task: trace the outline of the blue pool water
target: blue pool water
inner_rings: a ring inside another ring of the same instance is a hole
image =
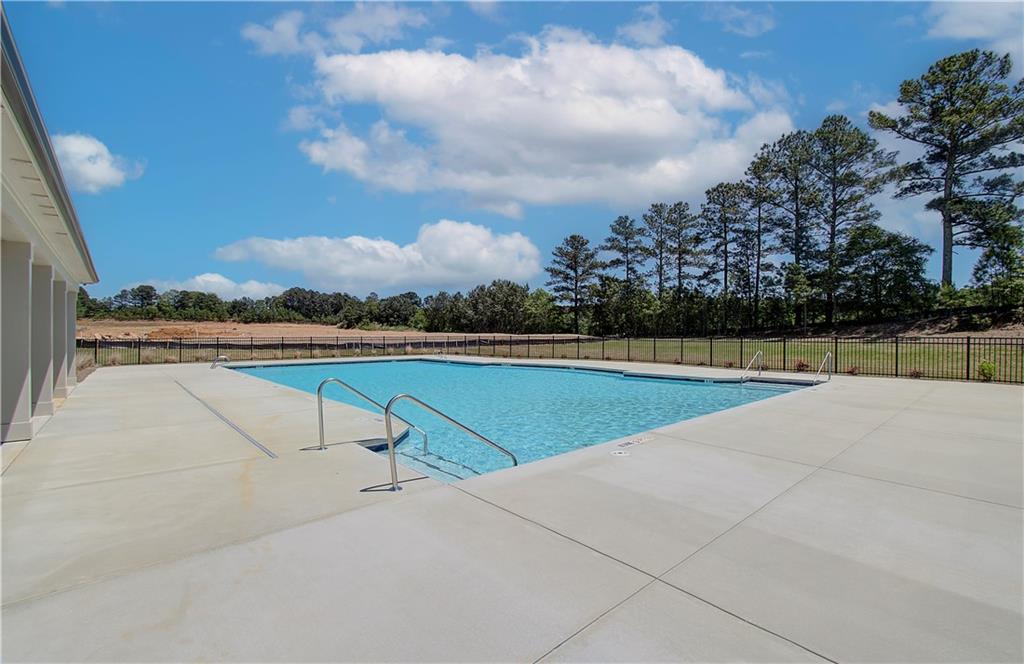
[[[751,383],[712,383],[626,376],[613,372],[414,360],[251,367],[236,370],[314,394],[322,379],[336,376],[383,404],[398,393],[410,393],[512,451],[521,464],[788,392],[796,387]],[[397,446],[400,462],[442,480],[452,481],[510,466],[510,459],[406,401],[396,406],[395,413],[425,430],[429,436],[429,454],[423,455],[420,435],[413,432]],[[374,412],[380,411],[334,384],[324,390],[326,397]]]

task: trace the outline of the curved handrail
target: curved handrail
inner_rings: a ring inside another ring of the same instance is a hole
[[[323,380],[318,386],[316,393],[317,397],[319,432],[319,448],[308,448],[322,451],[326,449],[323,410],[323,391],[326,385],[333,383],[340,386],[373,405],[383,411],[386,407],[352,386],[335,377],[331,377]],[[405,420],[399,416],[399,419],[409,427],[421,434],[423,441],[423,452],[428,453],[428,435],[424,430]]]
[[[228,356],[224,355],[218,355],[213,361],[210,367],[210,369],[216,368],[220,362],[229,362],[232,360]]]
[[[746,376],[755,360],[759,357],[761,358],[761,364],[758,365],[758,376],[760,376],[764,367],[764,359],[762,350],[758,350],[751,359],[741,375],[741,382],[744,382],[750,378]]]
[[[830,381],[831,379],[833,368],[832,355],[831,351],[827,351],[815,375],[815,383],[820,382],[818,379],[827,362],[828,366],[827,380]]]
[[[411,395],[402,393],[392,397],[385,407],[385,422],[391,477],[392,490],[397,491],[401,489],[398,484],[393,431],[391,418],[395,404],[402,400],[408,400],[439,417],[459,429],[477,439],[510,458],[514,467],[519,465],[516,456],[510,451],[419,399]]]

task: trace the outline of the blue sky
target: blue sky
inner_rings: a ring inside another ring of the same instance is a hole
[[[966,3],[463,3],[459,4],[97,3],[6,3],[15,36],[72,191],[102,281],[90,291],[102,296],[136,283],[214,290],[224,296],[263,296],[293,285],[364,294],[463,288],[499,277],[540,285],[551,248],[573,231],[599,242],[617,214],[640,215],[650,202],[682,200],[698,204],[705,187],[739,177],[756,147],[790,128],[813,128],[829,112],[843,112],[862,125],[871,106],[891,107],[901,80],[917,76],[943,55],[974,47],[1009,49],[1021,61],[1022,5]],[[881,197],[882,225],[913,234],[935,246],[939,228],[920,200],[896,201]],[[974,256],[961,251],[956,262],[956,282],[967,282]],[[912,154],[912,148],[887,139],[885,144]]]

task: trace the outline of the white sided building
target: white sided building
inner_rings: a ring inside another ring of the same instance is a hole
[[[4,12],[2,22],[2,130],[0,134],[2,189],[0,239],[0,356],[2,391],[0,398],[0,442],[28,440],[54,412],[54,400],[66,397],[76,384],[75,353],[77,291],[80,285],[99,280],[51,144]]]

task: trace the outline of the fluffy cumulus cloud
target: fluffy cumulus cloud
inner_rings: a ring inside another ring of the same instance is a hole
[[[215,256],[226,261],[253,261],[275,268],[300,271],[309,282],[320,288],[364,294],[370,290],[394,291],[408,288],[420,290],[464,288],[497,278],[526,281],[540,274],[540,251],[527,237],[519,233],[498,234],[483,226],[464,222],[441,220],[421,227],[414,242],[404,245],[385,239],[359,236],[337,237],[312,236],[281,239],[252,237],[218,248]]]
[[[122,186],[127,180],[141,177],[145,165],[140,162],[130,160],[112,153],[102,141],[90,135],[78,133],[53,135],[52,142],[64,176],[72,190],[95,194],[107,189]]]
[[[172,290],[184,290],[215,293],[223,299],[229,300],[244,297],[259,299],[279,294],[286,289],[282,286],[274,283],[251,280],[241,282],[237,282],[219,273],[203,273],[182,281],[154,280],[146,282],[152,285],[161,291]]]
[[[362,54],[323,52],[314,57],[314,74],[322,105],[337,112],[347,104],[379,107],[383,118],[363,129],[334,121],[300,143],[310,161],[328,171],[344,172],[374,187],[402,192],[456,191],[483,208],[518,217],[523,205],[598,202],[621,205],[696,196],[714,182],[739,176],[753,152],[766,141],[791,128],[784,88],[773,82],[733,75],[706,65],[697,55],[680,47],[667,45],[639,47],[602,43],[579,31],[552,27],[535,36],[522,37],[525,46],[519,54],[502,54],[481,50],[472,56],[428,50],[388,50]]]
[[[770,5],[762,6],[747,5],[742,7],[734,4],[718,3],[712,3],[707,6],[705,13],[705,19],[715,21],[721,24],[724,30],[747,37],[755,37],[774,29],[776,24],[774,12]]]
[[[621,39],[643,46],[653,46],[660,45],[671,27],[669,23],[661,17],[658,4],[642,5],[637,11],[634,20],[621,26],[617,30],[617,36]]]
[[[360,52],[366,45],[381,44],[402,38],[406,29],[424,27],[428,22],[426,15],[417,9],[408,6],[382,2],[356,3],[348,12],[324,21],[315,28],[307,28],[304,13],[297,10],[285,12],[265,25],[250,23],[242,27],[242,36],[254,44],[259,52],[266,55],[285,54],[316,53],[328,49],[336,49],[348,52]]]
[[[1024,71],[1024,38],[1021,33],[1024,22],[1024,4],[1017,2],[937,2],[931,4],[925,13],[925,17],[929,24],[927,35],[933,38],[980,41],[984,47],[1000,53],[1009,53],[1013,56],[1015,75],[1020,76]]]

